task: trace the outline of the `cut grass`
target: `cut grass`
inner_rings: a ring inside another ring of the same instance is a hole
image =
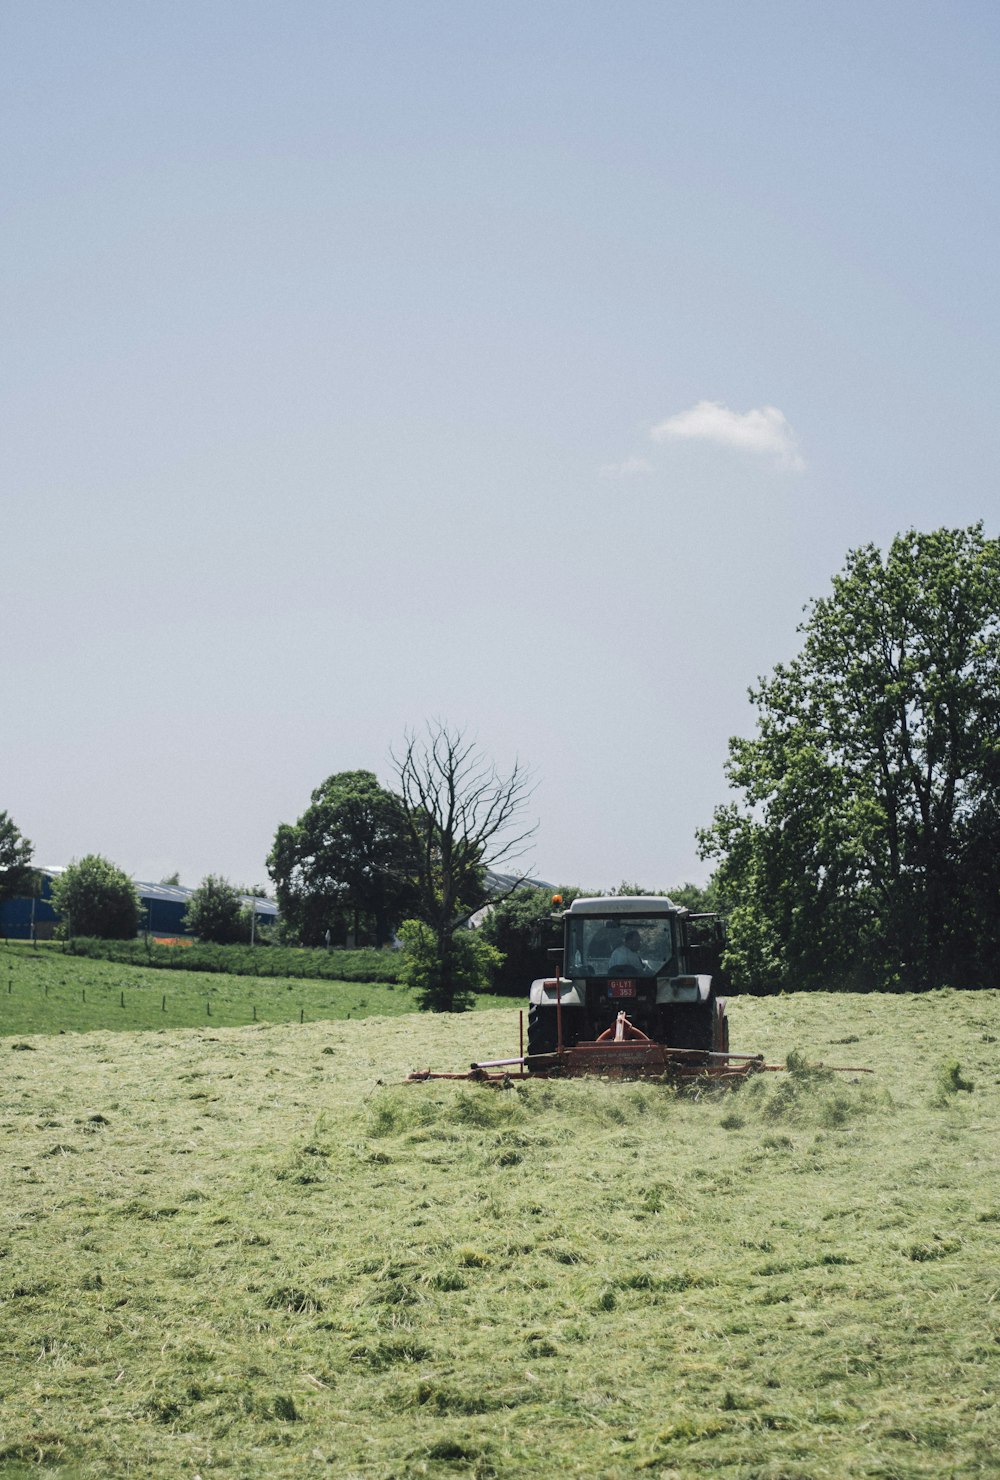
[[[518,1029],[512,1012],[179,1032],[33,1037],[1,1045],[0,1127],[11,1150],[0,1168],[0,1476],[106,1477],[327,1475],[392,1480],[421,1476],[790,1477],[995,1476],[1000,1449],[997,1240],[998,993],[919,997],[789,996],[732,1003],[734,1043],[779,1061],[796,1048],[793,1074],[762,1076],[736,1092],[678,1095],[662,1085],[535,1081],[504,1090],[449,1083],[397,1084],[415,1064],[456,1068],[507,1047]],[[876,1067],[877,1076],[829,1075],[818,1060]],[[972,1083],[943,1096],[942,1081]]]
[[[415,995],[401,984],[251,977],[213,972],[167,972],[146,967],[64,955],[58,950],[11,943],[0,949],[0,1037],[46,1033],[167,1029],[212,1025],[217,1027],[250,1025],[256,1022],[303,1022],[378,1016],[388,1017],[416,1011]],[[475,1005],[492,1009],[505,1000],[482,995]]]

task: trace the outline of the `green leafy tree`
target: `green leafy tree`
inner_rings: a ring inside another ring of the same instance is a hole
[[[718,891],[714,880],[710,880],[708,884],[702,886],[687,882],[669,889],[667,893],[671,901],[688,909],[695,913],[707,913],[716,912],[719,908]]]
[[[199,887],[193,892],[184,917],[185,928],[202,940],[223,944],[246,942],[250,937],[249,918],[237,889],[222,877],[211,875],[205,877]]]
[[[33,851],[31,842],[25,838],[6,811],[0,811],[0,901],[33,891],[33,875],[30,865]]]
[[[800,630],[805,640],[798,656],[750,691],[759,716],[755,737],[731,740],[727,774],[740,799],[720,807],[701,838],[704,855],[720,861],[716,876],[720,900],[729,910],[727,963],[738,984],[792,987],[925,987],[943,984],[994,984],[1000,969],[1000,543],[976,527],[899,535],[884,556],[872,545],[851,552],[829,595],[814,602]]]
[[[350,930],[358,941],[364,934],[381,946],[416,901],[412,881],[415,865],[411,836],[399,797],[381,786],[372,772],[356,771],[334,774],[312,793],[310,806],[295,824],[280,824],[266,865],[274,883],[284,931],[311,945],[321,944],[328,929],[335,936]]]
[[[415,913],[432,931],[435,942],[434,990],[425,994],[423,1005],[434,1010],[460,1010],[464,1001],[461,928],[472,913],[486,902],[485,873],[519,856],[535,828],[523,824],[523,814],[532,790],[531,779],[518,762],[508,775],[502,775],[462,733],[438,722],[428,726],[424,737],[407,735],[402,753],[394,757],[414,864],[412,876],[417,902]]]
[[[137,935],[140,912],[140,899],[131,881],[125,873],[104,857],[92,854],[70,864],[52,884],[53,905],[62,918],[62,931],[68,935],[91,936],[108,939],[128,939]]]
[[[583,890],[564,887],[557,891],[560,901],[553,903],[555,896],[551,890],[532,886],[524,886],[509,893],[491,907],[479,929],[481,936],[499,951],[502,958],[492,978],[493,990],[523,996],[535,978],[554,974],[558,958],[548,953],[562,944],[561,913]]]
[[[476,930],[459,930],[452,935],[448,957],[449,976],[446,982],[442,974],[442,960],[437,936],[433,928],[421,920],[411,919],[404,922],[399,932],[404,951],[401,979],[404,985],[416,991],[418,1004],[424,1010],[465,1011],[473,1005],[474,994],[489,990],[491,975],[502,963],[502,955]]]

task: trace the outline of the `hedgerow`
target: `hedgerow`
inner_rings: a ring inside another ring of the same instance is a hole
[[[308,949],[270,945],[257,947],[181,941],[170,945],[141,939],[122,941],[78,937],[63,944],[62,949],[68,954],[138,966],[259,977],[285,977],[360,982],[399,982],[402,965],[399,952],[389,949]]]

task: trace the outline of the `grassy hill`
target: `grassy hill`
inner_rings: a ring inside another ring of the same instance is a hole
[[[127,961],[109,961],[64,955],[60,949],[16,944],[0,949],[0,1036],[20,1034],[182,1028],[203,1025],[238,1026],[261,1022],[303,1022],[413,1013],[416,1005],[413,992],[395,982],[350,981],[250,975],[185,969],[166,971]],[[506,999],[482,995],[476,1006],[494,1008]],[[305,953],[329,961],[326,953]]]
[[[513,1011],[148,1032],[99,1032],[0,1039],[0,1436],[2,1480],[191,1477],[627,1477],[922,1477],[996,1475],[1000,1440],[1000,1305],[997,1266],[1000,993],[940,993],[914,998],[791,996],[733,1003],[734,1047],[876,1068],[876,1076],[834,1075],[804,1065],[720,1094],[681,1096],[660,1085],[536,1082],[501,1090],[451,1083],[399,1084],[413,1066],[455,1067],[510,1048],[518,1033]]]

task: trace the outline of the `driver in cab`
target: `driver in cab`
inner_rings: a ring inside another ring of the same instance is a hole
[[[650,969],[639,953],[641,938],[638,930],[632,929],[626,932],[623,942],[616,947],[611,955],[608,968],[609,972],[619,969],[624,969],[632,972],[645,973]]]

